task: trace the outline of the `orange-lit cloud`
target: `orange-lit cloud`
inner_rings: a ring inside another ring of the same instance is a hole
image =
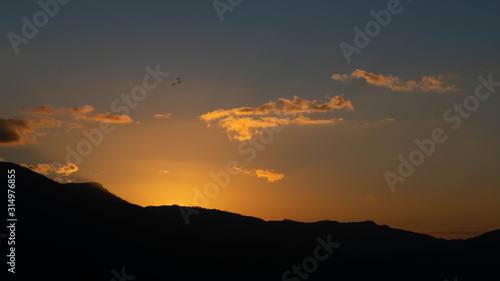
[[[42,175],[49,176],[50,174],[55,172],[55,169],[53,165],[49,164],[43,164],[44,163],[35,165],[20,164],[20,165]]]
[[[78,171],[78,167],[75,165],[71,163],[69,163],[65,165],[60,166],[56,166],[52,164],[40,163],[42,164],[31,165],[23,164],[19,164],[22,166],[42,175],[49,176],[52,174],[60,174],[64,176],[67,176],[73,173]]]
[[[305,117],[301,115],[302,116],[297,117],[291,121],[293,122],[291,123],[303,125],[318,124],[327,124],[332,123],[337,121],[341,121],[343,120],[342,118],[334,119],[311,119],[307,117]]]
[[[257,169],[259,170],[255,170],[257,177],[263,177],[267,179],[269,183],[270,182],[274,182],[283,179],[285,175],[283,174],[275,173],[271,171],[273,170],[261,170]]]
[[[124,124],[131,123],[134,121],[127,115],[116,115],[109,112],[105,112],[107,113],[100,113],[93,116],[88,116],[84,115],[76,119],[81,119],[86,121],[95,122],[111,123]]]
[[[65,165],[61,165],[57,166],[52,164],[41,163],[35,165],[19,164],[22,166],[47,177],[51,178],[55,181],[62,183],[70,183],[75,181],[66,177],[78,171],[78,167],[72,163],[68,163]]]
[[[370,201],[374,201],[375,199],[372,195],[368,195],[363,198]]]
[[[52,105],[48,104],[46,105],[40,106],[33,109],[27,109],[23,108],[22,112],[26,114],[38,116],[42,115],[49,116],[58,115],[69,114],[76,120],[80,120],[92,122],[114,123],[123,124],[127,123],[131,123],[134,121],[127,115],[116,115],[109,112],[103,113],[98,113],[91,115],[91,113],[95,111],[95,108],[89,105],[85,105],[81,107],[75,107],[54,109]]]
[[[342,118],[334,119],[311,119],[302,115],[293,119],[289,118],[267,117],[261,117],[256,119],[249,117],[230,116],[223,119],[218,122],[219,127],[221,127],[225,129],[228,135],[229,139],[235,139],[241,141],[247,140],[259,134],[262,129],[282,126],[292,124],[305,125],[324,124],[328,124],[343,120]]]
[[[243,107],[226,110],[220,109],[205,114],[199,117],[204,121],[208,122],[233,115],[240,116],[261,115],[265,115],[273,113],[278,113],[288,115],[295,115],[316,112],[325,112],[343,108],[353,110],[354,108],[349,100],[345,100],[340,96],[336,96],[330,99],[328,102],[322,103],[316,100],[308,101],[295,96],[292,100],[283,98],[279,98],[277,102],[269,102],[259,107],[254,108],[250,107]]]
[[[73,183],[76,181],[73,179],[69,179],[57,177],[54,177],[53,180],[60,183]]]
[[[205,114],[199,117],[208,123],[209,127],[211,121],[216,121],[217,125],[225,129],[230,139],[235,139],[241,141],[247,140],[261,133],[261,129],[283,126],[291,124],[307,125],[318,124],[328,124],[340,119],[313,119],[303,116],[303,114],[315,112],[324,112],[344,108],[350,110],[354,110],[350,101],[346,101],[340,96],[336,96],[325,103],[321,103],[315,100],[309,101],[301,99],[295,96],[293,100],[280,98],[277,102],[270,102],[256,108],[244,107],[225,110],[220,109]],[[283,115],[300,115],[293,119],[289,117],[283,117]],[[280,115],[280,117],[271,116],[259,117],[262,115],[269,115],[271,114]]]
[[[281,125],[286,125],[290,123],[290,118],[266,117],[262,117],[258,119],[254,119],[249,117],[229,116],[219,121],[218,125],[226,130],[227,134],[230,139],[235,139],[241,141],[247,140],[251,138],[259,133],[261,129],[273,127],[277,127]]]
[[[78,167],[75,165],[71,163],[67,163],[66,165],[59,167],[55,170],[55,173],[64,175],[65,176],[71,175],[70,174],[78,171]]]
[[[155,113],[154,118],[162,119],[166,119],[172,116],[172,114],[171,113],[167,113],[165,114],[156,114]]]
[[[409,91],[417,89],[425,91],[433,91],[442,92],[458,90],[455,85],[446,84],[445,79],[450,78],[448,79],[458,78],[458,76],[452,74],[433,76],[423,76],[421,81],[413,81],[411,80],[405,81],[398,77],[390,75],[386,76],[382,75],[378,75],[373,73],[358,69],[350,74],[336,74],[331,77],[335,80],[343,82],[354,79],[365,79],[367,83],[379,86],[387,87],[395,91]]]
[[[285,175],[283,174],[273,172],[273,170],[264,170],[260,169],[248,170],[244,169],[241,167],[233,167],[233,169],[243,174],[250,175],[254,175],[254,176],[266,178],[268,182],[274,182],[283,179]]]

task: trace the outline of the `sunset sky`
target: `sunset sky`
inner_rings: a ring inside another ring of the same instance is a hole
[[[372,220],[378,224],[450,238],[474,236],[500,227],[500,110],[500,86],[485,85],[485,80],[500,81],[499,5],[497,1],[400,1],[399,10],[370,42],[347,60],[340,47],[342,42],[355,46],[355,26],[363,30],[374,18],[370,11],[387,10],[389,1],[244,1],[219,16],[213,1],[72,1],[62,6],[34,36],[14,49],[8,34],[22,35],[23,16],[30,20],[42,9],[36,1],[3,1],[0,11],[1,48],[0,159],[25,165],[60,181],[99,182],[113,193],[132,203],[143,205],[201,205],[270,220],[291,219],[301,221],[335,220],[343,222]],[[414,140],[432,139],[435,128],[443,129],[446,139],[402,182],[397,182],[391,189],[383,173],[398,175],[399,155],[406,159],[418,147]],[[88,149],[92,149],[78,161],[68,156],[68,150]],[[200,199],[197,192],[204,193],[207,185],[218,186],[218,194]],[[463,105],[464,115],[459,114],[454,104]],[[103,141],[88,140],[88,134]]]

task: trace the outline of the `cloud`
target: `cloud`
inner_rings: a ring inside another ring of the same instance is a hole
[[[56,166],[52,164],[40,163],[42,164],[31,165],[23,164],[19,164],[22,166],[42,175],[48,176],[51,174],[62,174],[63,176],[67,176],[77,171],[78,171],[78,167],[75,165],[71,163],[67,163],[66,165],[62,165]]]
[[[22,166],[31,170],[35,172],[43,175],[48,176],[52,173],[55,173],[55,168],[54,166],[50,164],[46,164],[42,163],[43,164],[30,165],[24,164],[20,164],[20,166]]]
[[[79,107],[62,108],[56,109],[52,105],[48,104],[46,105],[40,106],[33,109],[27,109],[23,108],[21,111],[26,114],[30,115],[39,116],[51,116],[68,114],[72,116],[75,120],[81,120],[91,122],[116,123],[120,124],[133,123],[134,121],[127,115],[116,115],[109,112],[103,113],[98,113],[91,115],[95,110],[94,106],[86,105]]]
[[[367,83],[379,86],[387,87],[395,91],[409,91],[417,89],[424,91],[431,91],[444,92],[458,90],[455,85],[448,85],[444,80],[448,78],[451,79],[458,78],[458,76],[452,74],[433,76],[423,76],[420,82],[411,80],[405,81],[398,77],[389,74],[388,76],[380,75],[358,69],[357,69],[350,74],[336,74],[331,77],[335,80],[345,82],[354,79],[365,79]]]
[[[42,128],[58,128],[65,127],[67,131],[83,127],[79,124],[71,122],[58,120],[51,117],[39,117],[34,119],[12,118],[0,118],[0,145],[14,145],[37,144],[37,136],[42,136],[46,134],[38,129]]]
[[[55,181],[62,183],[68,183],[75,181],[66,177],[78,171],[78,167],[72,163],[68,163],[64,165],[56,165],[51,164],[41,163],[35,165],[19,164],[22,166],[47,177],[51,178]]]
[[[57,177],[54,177],[53,180],[60,183],[73,183],[76,181],[73,179],[69,179]]]
[[[172,116],[172,114],[171,113],[167,113],[165,114],[156,114],[155,113],[154,118],[162,119],[166,119]]]
[[[211,122],[215,122],[220,127],[225,129],[228,135],[229,139],[235,139],[241,141],[247,140],[261,133],[261,129],[283,126],[291,124],[307,125],[316,124],[328,124],[340,119],[313,119],[303,116],[303,114],[317,112],[325,112],[343,108],[350,110],[354,109],[350,101],[344,100],[341,96],[337,96],[324,103],[319,102],[315,100],[310,101],[301,99],[295,96],[293,100],[280,98],[277,102],[270,102],[255,108],[247,107],[243,107],[226,110],[220,109],[201,115],[200,119],[204,120],[210,126]],[[283,115],[301,115],[293,119],[289,117],[283,117]],[[275,114],[280,115],[280,117],[270,116],[261,116]]]
[[[292,100],[283,98],[279,98],[277,102],[269,102],[259,107],[254,108],[250,107],[243,107],[226,110],[220,109],[205,114],[199,117],[204,121],[208,122],[226,117],[235,115],[236,116],[265,115],[275,113],[294,115],[316,112],[325,112],[343,108],[354,110],[350,100],[346,101],[340,96],[336,96],[330,99],[328,102],[322,103],[316,100],[308,101],[295,96]]]
[[[274,182],[283,179],[285,175],[283,174],[275,173],[271,171],[273,170],[261,170],[257,169],[259,170],[255,170],[257,177],[262,177],[267,178],[268,182]]]
[[[27,143],[36,143],[36,137],[34,136],[35,132],[33,126],[29,120],[16,118],[0,118],[0,145],[23,145]]]
[[[465,143],[465,144],[470,145],[474,144],[474,142],[470,140],[466,140]]]
[[[158,170],[157,173],[164,175],[164,174],[168,174],[171,172],[168,170]]]
[[[111,123],[122,124],[133,123],[134,121],[127,115],[116,115],[109,112],[105,112],[107,113],[100,113],[93,116],[88,116],[84,115],[76,119],[81,119],[86,121],[95,122]]]
[[[58,167],[55,171],[55,173],[65,175],[63,176],[67,176],[73,173],[78,171],[78,167],[75,165],[71,163],[67,163],[66,165]]]
[[[229,139],[235,139],[241,141],[250,139],[254,136],[259,134],[262,129],[267,128],[273,127],[277,127],[281,125],[286,125],[290,123],[290,118],[266,117],[262,117],[258,119],[254,119],[249,117],[244,117],[240,118],[236,116],[229,116],[219,121],[218,125],[223,128],[226,129]]]
[[[292,120],[292,123],[297,124],[303,125],[318,124],[327,124],[332,123],[336,121],[340,121],[344,120],[342,118],[334,119],[311,119],[307,117],[305,117],[301,115],[301,116],[298,117]]]
[[[52,106],[48,104],[31,109],[27,109],[23,108],[21,111],[26,114],[34,117],[30,118],[6,117],[0,119],[0,145],[14,145],[37,144],[37,136],[42,136],[46,134],[38,129],[43,128],[64,128],[66,132],[77,129],[85,128],[81,123],[57,119],[51,116],[67,114],[71,116],[74,120],[79,120],[91,122],[97,122],[123,124],[131,123],[135,122],[127,115],[116,115],[109,112],[90,114],[95,111],[94,107],[87,105],[80,107],[62,108],[56,109]]]
[[[248,170],[243,169],[243,167],[233,167],[233,169],[243,174],[249,175],[266,178],[268,182],[274,182],[283,179],[285,175],[283,174],[273,172],[273,170],[264,170],[260,169]]]
[[[22,108],[21,111],[26,114],[31,115],[42,116],[40,115],[51,116],[67,114],[70,114],[74,116],[79,116],[87,114],[95,110],[95,108],[89,105],[85,105],[81,107],[77,107],[63,108],[55,109],[52,105],[48,104],[47,105],[39,106],[33,109]]]
[[[368,195],[363,198],[370,201],[374,201],[375,199],[372,195]]]

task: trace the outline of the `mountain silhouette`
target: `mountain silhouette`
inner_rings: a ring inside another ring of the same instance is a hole
[[[9,169],[16,170],[16,274],[8,273],[9,280],[159,280],[415,280],[455,280],[475,280],[497,278],[500,246],[500,229],[467,240],[447,240],[377,224],[371,221],[347,223],[328,221],[305,223],[288,220],[270,221],[217,210],[194,208],[199,214],[190,217],[190,224],[186,224],[178,206],[141,207],[128,202],[111,193],[98,183],[77,183],[61,184],[14,163],[0,162],[1,173],[6,174]],[[290,274],[284,279],[283,274],[295,265],[302,265],[309,257],[313,257],[320,238],[326,241],[329,236],[332,242],[340,244],[326,260],[317,262],[317,267],[313,272],[302,275]],[[5,260],[11,248],[2,237],[0,250]]]

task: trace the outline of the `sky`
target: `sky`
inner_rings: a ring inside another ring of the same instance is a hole
[[[205,206],[270,220],[289,219],[308,222],[330,220],[345,222],[372,220],[376,223],[446,238],[469,238],[500,227],[499,123],[500,37],[496,29],[500,24],[498,1],[246,1],[230,0],[210,1],[40,1],[2,1],[0,12],[0,58],[0,96],[0,159],[21,164],[61,182],[99,182],[117,196],[140,206],[157,205]]]

